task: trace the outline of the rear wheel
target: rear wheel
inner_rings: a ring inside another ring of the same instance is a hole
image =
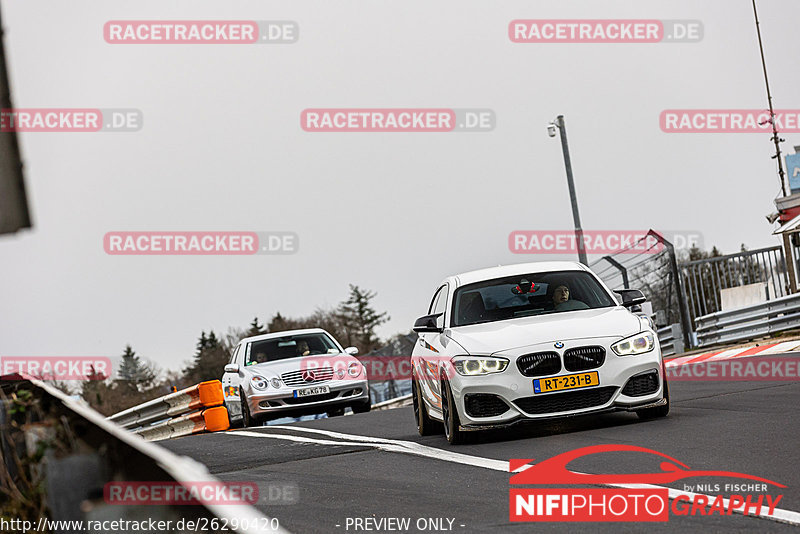
[[[428,415],[421,393],[421,389],[418,377],[412,376],[412,402],[418,431],[419,435],[424,436],[435,434],[439,428],[438,423],[431,419]]]
[[[442,412],[444,423],[445,435],[448,442],[452,445],[464,444],[467,440],[467,433],[460,429],[460,420],[458,414],[458,410],[453,397],[449,382],[443,374],[441,380]]]
[[[670,406],[669,387],[665,374],[661,374],[664,376],[664,399],[667,401],[664,405],[651,408],[648,408],[636,411],[637,416],[641,419],[645,420],[665,417],[669,414]]]

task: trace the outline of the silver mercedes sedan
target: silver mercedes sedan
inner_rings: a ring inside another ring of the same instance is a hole
[[[368,412],[371,407],[366,368],[354,357],[358,351],[355,347],[343,348],[326,330],[315,328],[265,334],[242,339],[233,351],[230,361],[225,367],[222,381],[226,406],[233,424],[241,423],[245,426],[259,425],[268,419],[325,413],[330,417],[342,415],[348,406],[356,413]]]

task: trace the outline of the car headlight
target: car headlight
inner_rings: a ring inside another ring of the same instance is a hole
[[[252,387],[258,390],[265,390],[269,387],[269,383],[267,379],[258,375],[256,375],[251,378],[251,383]]]
[[[348,374],[352,377],[357,377],[361,372],[361,366],[359,363],[353,362],[349,364],[348,369]]]
[[[277,389],[281,387],[281,383],[279,379],[275,377],[270,380],[272,387]]]
[[[611,346],[612,350],[619,356],[633,355],[645,353],[653,350],[655,343],[654,335],[652,333],[644,332],[624,339],[616,343]]]
[[[336,372],[336,374],[339,379],[343,379],[345,377],[346,373],[344,369],[338,369]]]
[[[503,358],[477,357],[465,356],[456,356],[452,361],[454,367],[459,375],[469,376],[482,375],[501,372],[505,370],[509,363],[507,359]]]

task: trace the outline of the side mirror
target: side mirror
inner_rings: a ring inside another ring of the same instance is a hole
[[[441,332],[442,330],[437,324],[437,319],[443,314],[439,313],[440,314],[435,314],[423,316],[417,319],[414,325],[413,330],[418,333],[435,332]]]
[[[238,373],[239,371],[239,365],[234,363],[229,363],[231,364],[226,364],[224,368],[224,372],[229,373]]]
[[[351,346],[344,349],[344,353],[354,356],[356,356],[359,352],[358,348],[354,347]]]
[[[639,290],[633,289],[623,289],[621,290],[614,290],[615,293],[619,294],[622,299],[622,306],[629,308],[640,305],[648,300],[643,293]]]

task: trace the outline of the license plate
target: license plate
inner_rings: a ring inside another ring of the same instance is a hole
[[[297,398],[311,396],[319,395],[323,394],[330,393],[330,386],[319,386],[316,387],[294,390],[294,397]]]
[[[557,391],[581,388],[599,385],[599,375],[597,371],[573,374],[533,380],[534,393],[547,393]]]

